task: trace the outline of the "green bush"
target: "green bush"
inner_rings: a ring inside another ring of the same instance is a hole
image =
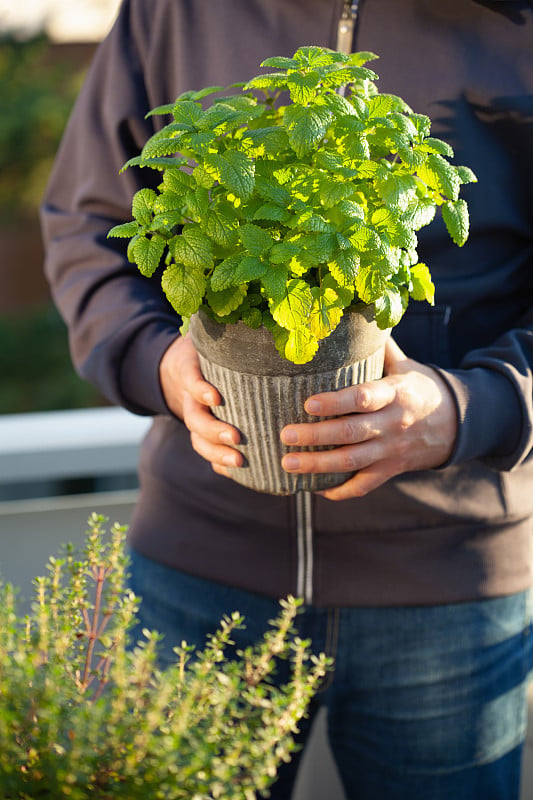
[[[178,800],[253,799],[274,781],[279,764],[290,757],[298,722],[329,666],[325,656],[310,656],[310,643],[297,639],[291,627],[299,604],[292,598],[282,602],[280,614],[257,645],[228,659],[232,631],[244,624],[238,612],[223,620],[202,651],[193,654],[185,642],[176,651],[176,664],[161,672],[157,667],[158,634],[144,631],[145,639],[132,648],[128,641],[139,601],[126,589],[127,559],[124,548],[124,529],[117,525],[104,537],[104,518],[92,515],[83,558],[77,559],[69,547],[63,558],[50,558],[48,575],[36,579],[34,608],[27,620],[18,617],[13,589],[7,584],[0,589],[0,781],[3,797],[21,800],[107,800],[113,798]],[[291,659],[291,678],[279,689],[270,680],[280,659]]]
[[[54,307],[50,306],[15,316],[0,317],[0,373],[2,377],[0,384],[0,413],[18,413],[66,409],[101,405],[103,400],[99,392],[91,385],[78,377],[72,365],[69,352],[65,325]]]

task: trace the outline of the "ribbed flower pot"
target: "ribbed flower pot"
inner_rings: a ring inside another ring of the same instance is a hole
[[[380,330],[372,318],[369,306],[363,305],[345,314],[336,330],[327,338],[321,341],[316,356],[307,364],[297,365],[280,357],[266,328],[253,330],[241,322],[222,326],[200,312],[191,319],[190,332],[199,356],[203,376],[218,389],[223,399],[223,404],[212,409],[217,417],[235,426],[242,433],[239,448],[245,459],[244,467],[229,470],[235,481],[257,491],[278,495],[294,494],[299,491],[317,491],[332,487],[345,481],[351,473],[305,474],[289,474],[281,468],[282,455],[295,449],[285,446],[280,439],[280,431],[286,424],[315,421],[320,418],[309,416],[304,410],[304,402],[310,395],[380,378],[383,372],[384,350],[389,331]]]

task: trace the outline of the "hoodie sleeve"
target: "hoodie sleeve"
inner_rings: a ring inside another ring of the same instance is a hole
[[[155,128],[144,118],[150,106],[143,77],[143,61],[146,57],[148,33],[145,20],[131,10],[136,6],[126,0],[111,32],[98,48],[64,134],[41,208],[41,220],[46,253],[45,269],[54,300],[68,326],[73,363],[82,377],[97,385],[109,400],[135,413],[150,415],[168,412],[160,387],[158,369],[161,356],[178,334],[180,321],[157,286],[143,277],[126,258],[126,241],[106,238],[112,225],[131,219],[131,201],[133,193],[149,180],[158,183],[158,175],[150,169],[129,169],[119,177],[119,171],[126,160],[137,154]]]

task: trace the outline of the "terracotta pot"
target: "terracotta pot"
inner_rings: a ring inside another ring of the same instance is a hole
[[[267,329],[251,329],[243,323],[221,325],[200,312],[191,319],[190,332],[199,356],[202,371],[206,379],[218,389],[223,399],[223,405],[211,409],[217,417],[234,425],[241,433],[242,441],[239,447],[245,458],[245,466],[230,470],[233,480],[257,491],[280,495],[294,494],[299,491],[316,491],[340,484],[349,477],[349,473],[310,474],[296,475],[285,472],[281,467],[281,457],[295,448],[286,447],[280,440],[280,431],[287,424],[318,420],[304,412],[304,401],[311,395],[382,377],[385,344],[390,331],[381,331],[372,318],[372,308],[362,304],[345,315],[336,330],[327,338],[321,341],[316,356],[308,364],[298,365],[281,358]]]

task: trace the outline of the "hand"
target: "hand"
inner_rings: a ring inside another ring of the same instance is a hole
[[[212,413],[210,407],[221,404],[221,397],[216,388],[204,380],[200,367],[198,355],[190,337],[186,336],[178,338],[171,344],[162,357],[159,370],[161,386],[165,400],[170,410],[183,421],[190,432],[192,446],[197,453],[210,462],[215,472],[227,475],[226,467],[241,467],[243,462],[243,455],[233,448],[239,443],[240,435],[237,429],[217,419]]]
[[[435,370],[407,357],[391,338],[386,345],[384,375],[382,379],[353,386],[334,392],[324,393],[308,398],[304,406],[309,414],[335,418],[311,423],[285,426],[280,437],[285,444],[299,447],[334,445],[334,449],[311,452],[297,452],[283,456],[282,465],[286,471],[300,473],[357,472],[342,485],[319,493],[328,499],[339,500],[363,496],[397,475],[405,472],[438,467],[446,461],[452,452],[457,432],[457,422],[454,400],[445,382]]]

